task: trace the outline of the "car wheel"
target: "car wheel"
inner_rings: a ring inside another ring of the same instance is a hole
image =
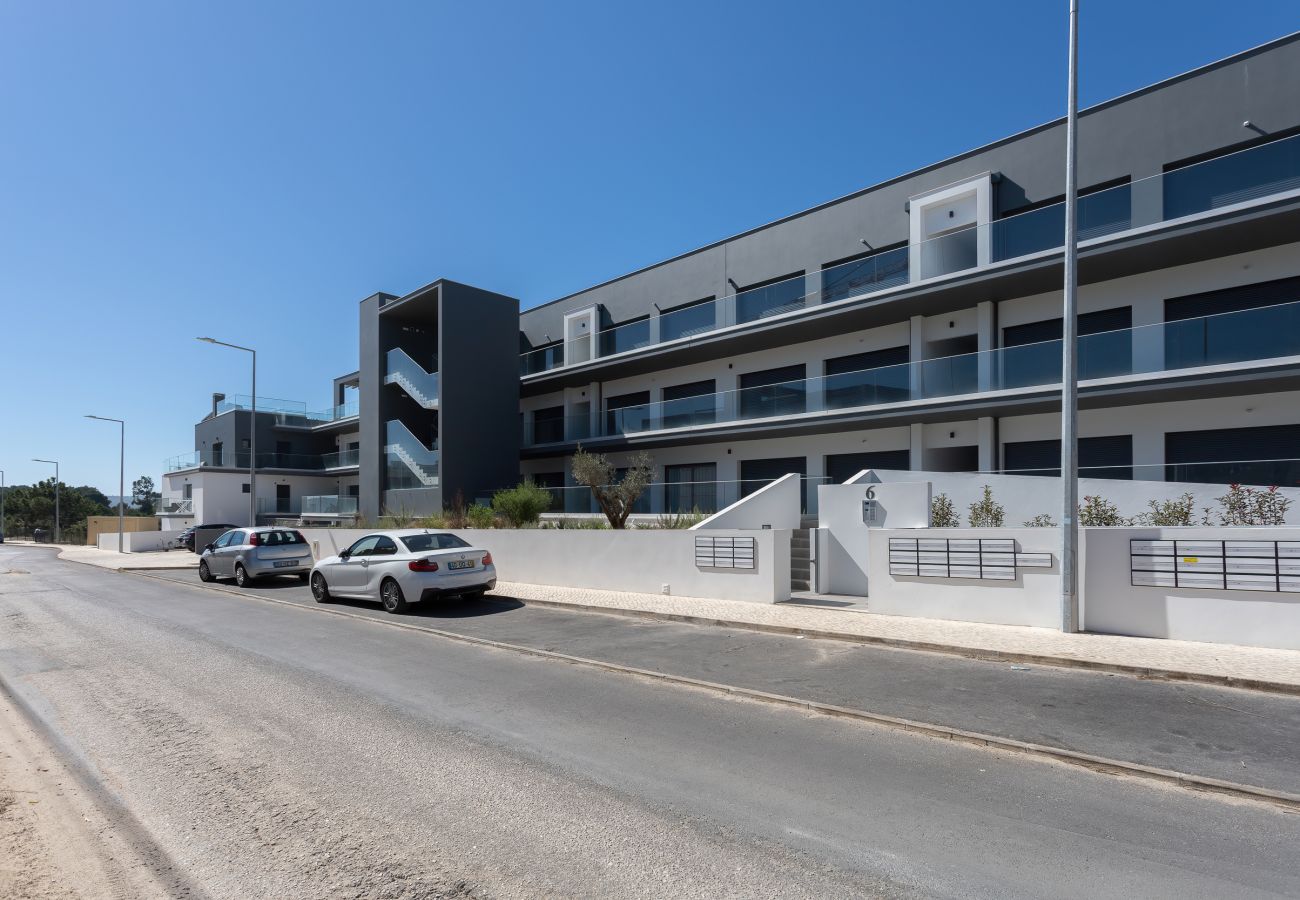
[[[332,599],[326,581],[321,573],[316,572],[311,574],[310,579],[310,584],[313,596],[318,603],[327,603]]]
[[[235,581],[237,585],[242,588],[248,586],[254,580],[240,563],[235,566]]]
[[[198,573],[199,577],[202,582],[210,582],[214,580],[206,561],[201,561],[198,568]]]
[[[398,583],[389,577],[382,584],[380,590],[381,600],[383,607],[387,612],[396,614],[406,612],[409,606]]]
[[[484,588],[468,592],[462,595],[464,600],[478,600],[483,598],[486,592]]]

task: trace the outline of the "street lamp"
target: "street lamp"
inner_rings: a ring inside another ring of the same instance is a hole
[[[1076,355],[1077,245],[1077,102],[1078,0],[1069,0],[1069,41],[1066,140],[1066,178],[1064,251],[1062,392],[1061,397],[1061,457],[1062,495],[1060,620],[1062,632],[1071,633],[1078,630],[1077,564],[1078,532],[1076,520],[1078,504],[1077,433],[1078,408]]]
[[[87,414],[85,418],[118,423],[120,427],[119,483],[119,509],[118,552],[123,554],[124,530],[124,430],[125,424],[123,420]]]
[[[5,474],[4,470],[0,470],[0,543],[4,542],[5,529],[4,526],[4,506],[5,484]]]
[[[55,515],[54,519],[55,541],[56,544],[61,542],[61,538],[59,514],[59,488],[60,482],[59,467],[59,463],[53,460],[39,459],[33,458],[32,461],[54,465],[56,473],[55,478]]]
[[[256,351],[250,348],[221,341],[208,337],[198,337],[199,341],[242,351],[252,354],[252,393],[250,429],[250,525],[255,527],[257,523],[256,506],[256,484],[255,480],[257,447],[256,442],[257,429],[256,414]]]

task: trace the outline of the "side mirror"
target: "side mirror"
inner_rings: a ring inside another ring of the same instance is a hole
[[[351,553],[350,549],[343,549],[339,554],[340,559],[346,560],[351,557]]]
[[[216,544],[210,543],[205,546],[205,552],[214,550]]]

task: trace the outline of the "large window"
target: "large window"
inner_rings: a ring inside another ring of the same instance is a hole
[[[805,284],[802,271],[737,291],[735,298],[737,323],[744,323],[804,307]]]
[[[1008,388],[1058,383],[1061,379],[1063,318],[1053,319],[1003,328],[1003,349],[999,354],[1001,387]],[[1129,373],[1132,369],[1131,307],[1126,306],[1078,315],[1077,367],[1079,379],[1107,377]]]
[[[829,359],[825,363],[825,400],[827,408],[833,409],[907,400],[910,396],[909,347],[902,346]]]
[[[706,299],[665,310],[660,315],[659,323],[660,329],[660,341],[667,341],[690,336],[712,330],[716,327],[715,300],[711,297]]]
[[[1064,231],[1064,195],[1010,211],[992,223],[992,256],[994,261],[1010,259],[1062,246]],[[1131,219],[1131,189],[1127,182],[1114,182],[1081,190],[1077,205],[1078,240],[1087,240],[1129,228]]]
[[[688,513],[692,512],[715,513],[719,507],[718,499],[717,468],[715,463],[702,463],[665,466],[664,485],[665,511],[669,513]]]
[[[910,470],[910,451],[906,449],[892,451],[877,451],[843,454],[826,455],[826,472],[829,484],[842,484],[855,475],[865,469]]]
[[[807,508],[806,457],[789,457],[742,461],[740,465],[741,480],[740,489],[740,497],[747,496],[764,487],[773,481],[793,472],[801,475],[801,511]]]
[[[622,323],[600,332],[600,354],[604,356],[645,347],[650,344],[650,325],[649,316]]]
[[[648,390],[621,395],[608,397],[606,401],[606,434],[611,435],[648,430],[650,426],[650,398]]]
[[[1129,480],[1133,478],[1132,461],[1132,435],[1117,435],[1113,436],[1082,438],[1078,439],[1078,463],[1080,476],[1085,477]],[[1059,438],[1035,441],[1009,442],[1003,445],[1003,467],[1006,474],[1051,476],[1060,476],[1061,444]]]
[[[1280,357],[1300,354],[1300,276],[1169,299],[1165,300],[1165,367],[1169,369]]]
[[[560,442],[565,439],[564,418],[564,406],[558,406],[549,408],[536,410],[533,414],[533,444]]]
[[[804,412],[806,393],[805,368],[802,364],[741,375],[739,381],[739,417],[743,419],[795,414]]]
[[[1165,437],[1166,480],[1197,483],[1300,486],[1300,424],[1168,433]]]
[[[667,387],[663,388],[662,423],[663,428],[672,428],[714,423],[716,415],[715,381],[710,379],[686,384]]]
[[[1165,219],[1176,218],[1251,200],[1271,194],[1300,187],[1300,135],[1256,145],[1244,144],[1225,151],[1215,159],[1195,160],[1171,165],[1163,176],[1163,202]]]
[[[884,250],[876,250],[826,264],[821,271],[822,302],[830,302],[877,291],[908,282],[909,248],[903,246]]]

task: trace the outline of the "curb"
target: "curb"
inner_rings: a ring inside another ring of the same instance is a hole
[[[1300,684],[1110,663],[1060,656],[1015,652],[869,635],[862,635],[816,629],[732,620],[686,614],[597,606],[560,601],[512,598],[529,605],[569,610],[576,610],[701,625],[727,627],[775,634],[790,635],[943,654],[979,660],[1034,664],[1120,674],[1153,680],[1180,681],[1295,696],[1300,696]]]
[[[653,680],[830,716],[991,749],[1014,752],[1034,758],[1063,763],[1105,774],[1136,777],[1202,793],[1212,793],[1269,804],[1288,811],[1300,812],[1300,795],[1158,768],[1060,748],[922,722],[851,708],[694,678],[465,635],[425,626],[369,617],[326,606],[312,606],[215,585],[194,585],[137,570],[126,572],[186,587],[292,607],[307,612],[320,612],[380,625],[433,635],[461,643],[495,649]]]

